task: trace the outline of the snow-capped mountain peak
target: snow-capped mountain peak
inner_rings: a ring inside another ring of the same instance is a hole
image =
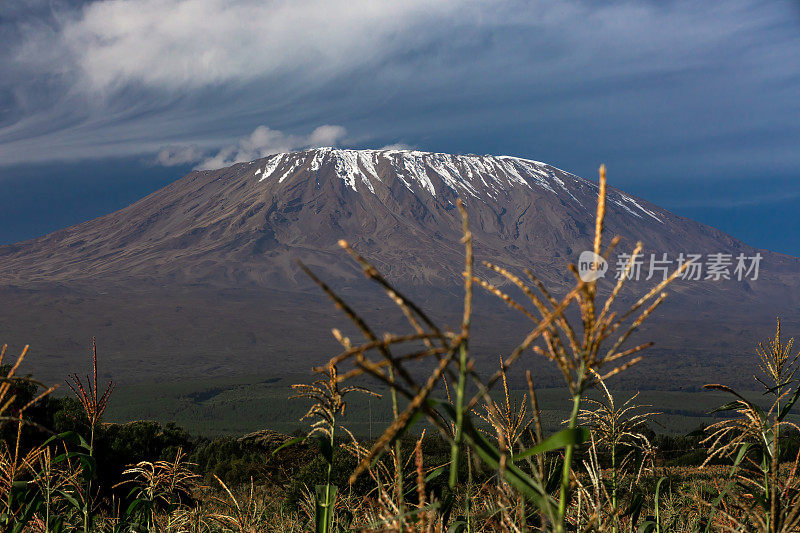
[[[320,173],[329,169],[350,190],[357,193],[377,194],[378,189],[396,181],[413,194],[428,194],[434,197],[449,194],[493,202],[513,194],[517,188],[537,189],[558,196],[565,195],[569,202],[585,207],[580,198],[587,190],[596,195],[596,184],[542,162],[513,156],[473,155],[460,155],[412,150],[385,149],[381,150],[357,150],[326,147],[302,151],[275,154],[260,161],[254,173],[259,182],[282,183],[303,172]],[[661,218],[652,210],[645,207],[637,200],[619,191],[610,191],[609,201],[635,217],[648,216],[662,223]]]

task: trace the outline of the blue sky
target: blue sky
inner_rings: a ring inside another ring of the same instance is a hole
[[[0,4],[0,176],[0,243],[25,239],[120,208],[195,168],[212,168],[281,151],[321,145],[372,148],[398,144],[431,151],[504,154],[535,158],[592,179],[600,162],[608,164],[612,184],[681,214],[720,228],[754,246],[800,255],[800,58],[800,3],[793,1],[532,1],[528,2],[333,0],[120,0],[97,2],[33,0]]]

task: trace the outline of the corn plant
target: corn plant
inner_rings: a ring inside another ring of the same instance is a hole
[[[331,531],[333,527],[337,487],[331,483],[334,465],[334,454],[336,429],[342,425],[337,425],[337,416],[344,415],[346,405],[345,396],[354,392],[358,392],[377,397],[380,396],[362,387],[354,386],[340,387],[336,365],[332,362],[325,368],[316,370],[326,378],[315,381],[312,385],[300,384],[292,385],[298,394],[293,398],[305,398],[315,401],[302,419],[315,419],[311,425],[311,430],[305,438],[317,436],[321,454],[327,465],[325,485],[315,487],[315,528],[318,533]],[[350,342],[342,338],[343,345],[347,346]],[[347,433],[352,436],[346,428],[341,428]]]
[[[92,476],[94,465],[93,461],[87,454],[81,452],[80,436],[72,434],[62,434],[51,438],[42,445],[43,452],[39,457],[39,461],[32,481],[38,489],[39,501],[37,517],[46,531],[54,533],[73,529],[75,525],[81,523],[85,510],[89,504],[84,491],[86,477]],[[71,452],[69,442],[78,440],[78,445]],[[89,447],[84,442],[83,449]]]
[[[86,384],[84,385],[83,381],[78,374],[73,374],[68,377],[67,384],[79,401],[84,411],[89,430],[89,441],[90,453],[93,453],[94,445],[95,432],[102,417],[114,388],[114,383],[110,380],[104,392],[100,395],[98,386],[97,359],[97,349],[96,340],[93,336],[92,343],[92,376],[86,376]]]
[[[613,396],[602,380],[596,386],[601,394],[600,399],[588,398],[584,401],[589,406],[579,411],[578,418],[592,433],[590,461],[586,468],[593,480],[600,483],[602,478],[602,471],[597,460],[597,449],[609,450],[611,465],[610,494],[608,498],[604,487],[597,487],[595,493],[598,498],[596,510],[598,514],[606,513],[611,516],[612,530],[616,533],[619,529],[620,510],[618,499],[621,481],[628,476],[632,485],[640,479],[647,460],[652,454],[652,447],[644,432],[647,426],[647,421],[656,413],[648,412],[641,412],[641,408],[650,407],[636,404],[637,393],[624,402],[621,406],[617,406]]]
[[[45,450],[40,444],[31,446],[25,451],[22,440],[23,428],[26,424],[34,424],[25,418],[25,412],[55,390],[55,386],[47,388],[43,384],[28,377],[19,376],[18,371],[29,349],[26,345],[4,376],[0,376],[0,431],[10,424],[15,430],[12,440],[0,439],[0,497],[3,501],[3,508],[0,514],[0,524],[8,530],[21,531],[34,514],[36,501],[28,481],[22,478],[34,476],[37,464]],[[22,405],[18,396],[20,389],[27,386],[44,389]],[[0,366],[2,366],[8,345],[3,345],[0,349]]]
[[[503,387],[503,394],[501,402],[492,401],[492,406],[484,405],[484,412],[478,411],[474,414],[494,430],[500,448],[508,451],[509,456],[513,459],[514,451],[520,440],[528,431],[534,420],[527,413],[527,395],[523,396],[519,403],[516,398],[512,399],[508,386],[506,371],[501,360],[501,371]]]
[[[764,395],[773,397],[772,405],[766,411],[755,402],[749,400],[732,388],[718,384],[705,385],[707,389],[723,391],[733,396],[734,400],[718,408],[713,412],[735,412],[738,416],[722,420],[710,426],[704,442],[710,446],[706,464],[716,457],[735,457],[729,476],[730,482],[712,503],[705,530],[711,529],[715,515],[722,515],[739,530],[770,533],[796,531],[800,524],[800,482],[796,475],[800,454],[796,459],[787,479],[780,476],[781,433],[783,428],[800,429],[797,425],[785,419],[800,396],[800,382],[795,378],[799,354],[792,355],[793,338],[784,344],[781,339],[781,326],[778,320],[775,338],[759,344],[756,350],[762,375],[754,377],[764,388]],[[720,510],[720,505],[726,497],[731,501],[731,511]]]
[[[122,474],[130,478],[117,485],[132,485],[129,495],[131,502],[124,514],[128,521],[142,516],[145,527],[152,530],[156,523],[157,514],[161,511],[170,520],[173,512],[186,506],[186,502],[191,500],[195,492],[199,487],[198,481],[200,476],[193,471],[194,464],[187,462],[185,454],[180,448],[172,461],[143,461],[128,467]],[[143,520],[137,520],[140,524]]]
[[[584,393],[591,386],[630,367],[642,358],[634,355],[648,347],[648,343],[624,350],[623,345],[629,337],[666,297],[662,290],[679,275],[687,264],[647,292],[626,311],[616,312],[611,309],[642,246],[638,243],[624,273],[604,303],[598,303],[596,281],[581,281],[574,266],[575,286],[560,298],[555,298],[531,272],[527,272],[534,290],[505,268],[486,263],[488,269],[503,276],[508,283],[521,289],[536,310],[530,311],[496,286],[475,276],[472,237],[464,204],[459,199],[457,205],[462,218],[463,242],[465,248],[463,312],[460,325],[454,329],[437,326],[422,309],[402,294],[346,242],[339,243],[361,266],[366,276],[381,286],[407,319],[413,332],[378,337],[357,312],[307,268],[302,267],[366,337],[361,345],[354,345],[348,341],[343,352],[333,358],[330,364],[351,363],[353,368],[335,378],[340,381],[367,374],[384,383],[395,393],[406,398],[407,404],[364,456],[351,477],[351,481],[362,473],[420,418],[426,417],[451,444],[449,487],[454,490],[458,481],[458,467],[464,447],[497,472],[499,476],[539,509],[542,519],[559,532],[564,531],[575,446],[586,440],[589,432],[577,426],[580,403]],[[471,417],[474,409],[481,400],[487,411],[486,417],[498,421],[503,418],[488,393],[523,353],[531,349],[554,361],[563,374],[573,400],[572,412],[565,429],[517,453],[510,461],[506,450],[495,447],[477,427]],[[487,379],[479,376],[469,349],[473,288],[476,283],[498,296],[533,321],[533,329],[502,362],[500,370]],[[517,461],[564,447],[564,457],[557,499],[551,495],[544,480],[518,466]],[[605,168],[601,167],[594,245],[594,252],[607,258],[620,240],[616,237],[606,249],[601,250],[606,188]],[[426,380],[418,381],[408,365],[432,358],[437,364]],[[455,385],[452,403],[435,399],[432,394],[446,378]],[[580,327],[573,327],[565,313],[571,305],[577,306],[580,316]],[[478,390],[473,396],[467,393],[468,385]],[[543,339],[544,348],[534,343]]]
[[[78,374],[73,374],[68,377],[67,384],[79,401],[84,411],[89,431],[88,450],[90,458],[94,456],[94,448],[95,434],[114,388],[114,383],[110,380],[104,392],[100,394],[98,386],[97,357],[97,349],[96,340],[93,336],[92,343],[92,376],[87,375],[85,385]],[[84,532],[89,532],[93,504],[92,499],[92,479],[88,478],[86,484],[86,495],[88,502],[85,508],[84,517]]]
[[[258,531],[259,524],[266,520],[266,510],[261,500],[256,493],[253,479],[251,478],[247,494],[243,497],[237,498],[232,490],[215,473],[214,477],[224,492],[226,498],[216,498],[217,502],[225,511],[212,514],[210,518],[224,527],[226,531],[236,531],[240,533],[249,533]]]

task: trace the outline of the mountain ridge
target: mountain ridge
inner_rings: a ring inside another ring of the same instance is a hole
[[[216,171],[196,171],[120,211],[28,241],[0,247],[0,257],[5,258],[4,279],[14,279],[14,267],[25,261],[15,261],[16,257],[30,255],[37,245],[66,247],[69,254],[74,248],[85,255],[92,253],[83,234],[87,228],[94,238],[118,241],[94,259],[109,259],[112,265],[125,247],[136,241],[163,247],[188,248],[210,225],[219,230],[219,219],[228,217],[230,224],[224,231],[241,236],[243,226],[251,230],[254,250],[265,251],[276,244],[271,239],[274,227],[296,219],[292,214],[311,204],[318,206],[316,195],[303,195],[298,185],[306,185],[314,176],[314,189],[321,190],[320,175],[328,174],[328,184],[335,186],[334,175],[341,180],[339,191],[326,191],[341,208],[350,202],[342,197],[351,192],[375,196],[384,204],[389,201],[406,204],[390,213],[399,225],[408,225],[408,218],[443,217],[451,229],[459,226],[452,216],[442,216],[454,208],[453,199],[463,193],[468,208],[473,201],[483,202],[490,210],[478,214],[475,221],[487,233],[498,232],[502,235],[509,224],[515,229],[504,241],[516,241],[521,235],[519,220],[534,203],[518,208],[512,220],[506,203],[515,201],[512,196],[527,192],[539,200],[544,195],[553,195],[571,219],[557,221],[569,227],[574,235],[589,239],[597,184],[543,163],[509,156],[454,156],[440,153],[392,150],[340,150],[330,148],[278,154]],[[659,223],[687,221],[663,209],[610,187],[608,201],[611,217],[629,215],[634,219],[608,228],[619,233],[631,222]],[[16,278],[21,283],[58,279],[71,282],[80,277],[98,274],[97,268],[84,269],[84,264],[62,265],[57,268],[45,268],[35,272],[21,268]],[[213,181],[235,181],[235,187],[221,187],[205,199],[205,207],[212,215],[195,212],[203,200],[203,191],[213,187]],[[692,231],[702,226],[711,237],[734,247],[747,246],[718,230],[697,224]],[[171,207],[184,200],[183,195],[195,195],[195,204],[177,213],[170,213]],[[299,246],[305,239],[282,226],[288,246]],[[165,225],[158,236],[147,229],[170,215],[179,219]],[[342,227],[341,214],[334,208],[327,213],[334,231]],[[376,205],[372,198],[361,198],[364,213]],[[327,250],[334,250],[333,244],[348,232],[339,232],[337,238],[327,238]],[[648,241],[646,231],[634,231],[633,239]],[[218,209],[232,198],[234,211]],[[551,222],[559,218],[551,207],[546,214]],[[479,179],[486,189],[482,192],[475,186]],[[513,187],[527,187],[530,191],[518,191]],[[344,210],[347,217],[352,216],[352,210]],[[185,224],[194,217],[196,224]],[[145,234],[143,242],[136,232]],[[115,233],[103,235],[109,229]]]
[[[235,372],[232,357],[267,366],[271,360],[300,369],[322,359],[330,345],[327,330],[342,323],[294,262],[303,261],[357,306],[383,310],[382,296],[370,288],[359,271],[335,243],[344,238],[406,292],[448,317],[457,308],[463,257],[455,198],[462,198],[469,215],[480,275],[499,282],[479,264],[483,259],[519,272],[529,267],[556,293],[571,285],[573,277],[565,267],[592,245],[597,184],[543,163],[510,156],[476,156],[393,150],[342,150],[329,148],[279,154],[213,171],[195,171],[119,211],[35,239],[0,247],[0,289],[8,304],[0,313],[0,335],[22,342],[40,341],[48,358],[66,366],[82,338],[97,334],[116,344],[113,360],[129,370],[134,360],[147,369],[153,359],[141,355],[169,347],[186,372]],[[637,241],[645,242],[645,256],[666,254],[674,259],[683,253],[763,255],[759,280],[682,280],[674,284],[662,314],[663,328],[651,331],[666,352],[722,354],[759,329],[780,312],[788,328],[800,317],[796,296],[800,282],[800,259],[750,247],[717,229],[680,217],[651,203],[610,187],[607,195],[606,243],[616,234],[623,238],[617,252],[630,252]],[[519,320],[490,297],[481,301],[487,321],[486,349],[526,328],[523,322],[501,329],[499,322]],[[624,299],[653,284],[642,278],[620,297]],[[617,261],[612,260],[600,290],[609,290]],[[387,331],[403,322],[380,316]],[[305,324],[310,316],[319,328],[311,337]],[[717,339],[706,336],[712,323],[720,332]],[[748,325],[748,314],[760,317]]]

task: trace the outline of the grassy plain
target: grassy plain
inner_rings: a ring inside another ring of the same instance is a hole
[[[291,374],[283,376],[243,376],[227,378],[200,379],[120,386],[115,392],[107,412],[107,421],[120,422],[145,419],[163,423],[175,422],[192,433],[205,436],[240,435],[263,429],[270,429],[286,433],[307,428],[307,423],[299,421],[310,405],[305,399],[289,399],[293,394],[290,384],[309,382],[307,374]],[[708,414],[728,399],[724,393],[713,391],[675,391],[641,390],[637,404],[657,406],[649,410],[662,413],[655,417],[651,428],[654,432],[677,435],[686,433],[720,418]],[[384,395],[381,399],[372,399],[355,395],[349,399],[343,423],[357,435],[366,438],[375,437],[391,420],[391,406],[385,389],[371,387],[374,391]],[[548,432],[557,431],[569,415],[570,399],[562,388],[539,388],[537,392],[542,411],[543,428]],[[635,394],[636,390],[611,388],[615,398],[621,401]],[[749,395],[753,401],[758,401],[760,393],[754,392]],[[517,390],[512,392],[520,401],[524,391]]]

